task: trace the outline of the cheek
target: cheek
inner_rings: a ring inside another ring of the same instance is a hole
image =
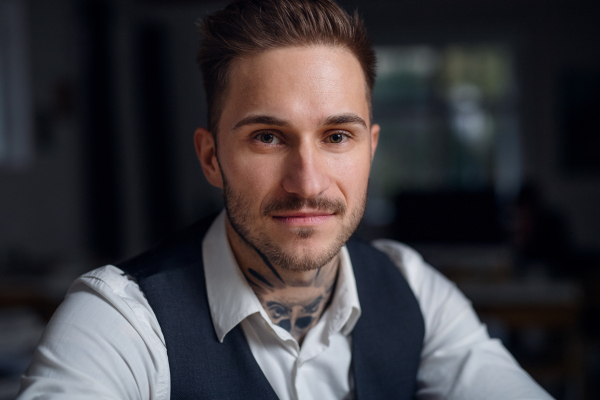
[[[250,196],[252,201],[260,200],[278,184],[281,168],[278,161],[264,156],[260,157],[253,154],[245,154],[239,151],[235,152],[232,151],[224,157],[226,161],[222,163],[221,168],[229,183],[236,191],[243,190],[246,196]]]
[[[332,161],[330,170],[335,171],[335,179],[339,188],[343,195],[349,203],[356,201],[356,198],[362,198],[367,187],[370,169],[370,158],[361,154],[348,157],[341,157]]]

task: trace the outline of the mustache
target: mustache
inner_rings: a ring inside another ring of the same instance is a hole
[[[339,199],[333,199],[325,197],[305,198],[295,195],[289,195],[282,198],[274,199],[265,204],[263,211],[263,216],[267,216],[277,212],[288,211],[297,211],[304,208],[308,208],[329,213],[336,213],[343,216],[347,210],[345,203]]]

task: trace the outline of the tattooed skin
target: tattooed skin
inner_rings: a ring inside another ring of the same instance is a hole
[[[323,268],[313,272],[314,277],[311,284],[296,282],[296,286],[287,285],[283,282],[266,278],[252,268],[242,269],[247,280],[255,292],[257,296],[273,323],[290,332],[297,341],[301,343],[309,329],[315,325],[330,302],[335,286],[337,275],[337,258],[334,268],[328,268],[326,272],[322,272]]]
[[[243,260],[236,258],[246,280],[255,293],[272,322],[289,332],[301,344],[306,334],[318,321],[330,302],[337,280],[339,257],[335,257],[320,268],[307,271],[300,271],[281,269],[276,269],[264,255],[258,249],[242,239],[236,232],[229,222],[226,228],[231,232],[228,236],[232,247],[245,247],[247,251]]]
[[[335,256],[319,269],[304,271],[288,270],[274,267],[266,257],[256,248],[241,238],[231,224],[227,223],[228,236],[233,248],[245,248],[245,258],[241,260],[236,258],[242,272],[273,323],[288,331],[301,344],[306,334],[317,322],[329,304],[335,288],[338,273],[339,257]]]

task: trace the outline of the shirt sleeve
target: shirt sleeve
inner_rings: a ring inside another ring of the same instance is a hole
[[[170,392],[168,361],[163,337],[153,312],[136,283],[115,266],[106,266],[84,275],[74,282],[65,299],[50,321],[35,352],[31,364],[21,379],[21,390],[17,400],[36,399],[168,399]]]
[[[453,283],[423,261],[420,255],[412,249],[400,243],[389,240],[377,240],[372,245],[386,253],[399,268],[406,278],[420,305],[425,324],[425,334],[418,376],[418,390],[416,398],[423,400],[445,399],[468,400],[533,400],[552,399],[518,364],[498,339],[490,339],[485,326],[479,320],[470,303]]]

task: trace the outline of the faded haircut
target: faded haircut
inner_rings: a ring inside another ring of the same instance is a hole
[[[376,58],[363,21],[356,11],[352,17],[332,0],[238,0],[232,2],[223,9],[198,21],[202,37],[197,59],[203,78],[207,98],[208,114],[208,128],[215,136],[227,93],[229,71],[233,60],[247,54],[254,54],[274,48],[322,45],[344,48],[350,51],[358,60],[365,76],[367,101],[370,107],[375,77]]]

